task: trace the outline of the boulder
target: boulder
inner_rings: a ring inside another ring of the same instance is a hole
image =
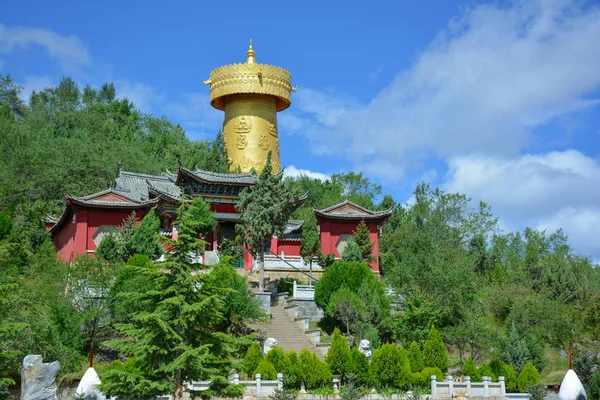
[[[58,400],[57,394],[56,375],[60,368],[60,363],[57,361],[50,363],[42,363],[42,355],[29,355],[24,358],[21,375],[21,400]]]

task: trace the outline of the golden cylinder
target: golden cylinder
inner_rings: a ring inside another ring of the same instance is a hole
[[[277,122],[277,97],[270,95],[251,93],[242,93],[225,96],[225,116],[223,128],[224,143],[231,163],[232,171],[248,172],[254,169],[259,172],[264,168],[269,150],[272,154],[272,169],[274,173],[280,171],[280,161]]]

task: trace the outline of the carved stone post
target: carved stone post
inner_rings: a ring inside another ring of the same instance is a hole
[[[279,390],[283,390],[283,374],[281,373],[277,373],[278,388]]]
[[[505,383],[505,379],[504,376],[500,376],[499,375],[498,380],[500,384],[501,390],[501,394],[503,397],[506,393]]]
[[[260,397],[262,395],[261,380],[261,374],[256,374],[255,378],[256,386],[256,393],[257,397]]]
[[[233,384],[238,385],[239,383],[239,374],[235,373],[233,375]]]
[[[490,377],[484,376],[482,378],[484,385],[484,393],[483,397],[489,397],[489,383],[491,379]]]
[[[466,391],[470,396],[471,392],[471,378],[470,376],[466,376],[465,378],[466,386]]]
[[[431,392],[432,396],[436,396],[437,394],[437,386],[436,375],[431,375]]]

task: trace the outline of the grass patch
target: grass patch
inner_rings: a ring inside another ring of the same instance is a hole
[[[560,384],[562,381],[565,375],[568,370],[566,369],[564,370],[558,370],[550,372],[547,375],[543,376],[540,383],[545,385],[550,384]]]

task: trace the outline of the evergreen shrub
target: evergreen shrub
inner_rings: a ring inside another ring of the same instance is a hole
[[[359,348],[354,348],[350,351],[349,362],[346,371],[347,376],[353,376],[353,385],[359,387],[365,387],[370,386],[369,362],[366,356],[357,349]]]
[[[284,377],[286,380],[285,384],[289,387],[295,389],[300,389],[302,380],[302,372],[297,353],[293,349],[285,355],[287,360],[286,364],[288,369],[284,373]]]
[[[448,368],[448,357],[441,335],[437,329],[433,325],[429,332],[427,340],[424,345],[423,350],[424,365],[427,367],[438,367],[442,372],[446,372]]]
[[[350,359],[350,350],[346,338],[341,335],[340,330],[336,327],[333,334],[331,345],[325,357],[325,361],[330,370],[333,375],[339,375],[343,382],[345,380]]]
[[[497,377],[494,373],[490,366],[484,363],[479,367],[478,372],[480,377],[486,376],[490,377],[495,383],[497,381]]]
[[[258,342],[253,342],[251,346],[249,347],[245,356],[242,362],[242,366],[244,371],[252,379],[254,379],[253,373],[257,368],[260,363],[264,358],[263,352]]]
[[[277,373],[283,373],[288,370],[288,360],[285,354],[282,349],[278,347],[273,347],[265,356],[265,360],[269,361],[274,367]]]
[[[302,378],[305,384],[306,389],[309,390],[323,388],[331,385],[332,379],[332,374],[326,364],[317,357],[315,353],[311,353],[308,349],[302,349],[299,358],[299,362],[302,373]]]
[[[463,365],[461,370],[461,374],[464,376],[469,376],[472,382],[477,382],[481,381],[481,374],[472,358],[473,357],[469,357],[465,363]]]
[[[504,376],[505,380],[505,384],[506,392],[509,393],[515,392],[517,389],[517,377],[515,369],[511,365],[507,364],[502,364],[502,374],[498,376]]]
[[[587,393],[590,399],[600,399],[600,370],[593,374],[593,375],[590,381],[589,388],[589,393]]]
[[[337,261],[325,270],[321,278],[317,283],[315,289],[315,302],[322,310],[326,309],[332,295],[341,287],[345,286],[356,294],[365,280],[370,282],[376,279],[367,265],[361,262],[351,262]]]
[[[414,340],[410,346],[407,353],[407,357],[411,367],[411,372],[416,373],[422,371],[424,367],[424,362],[422,353],[420,347]]]
[[[377,389],[394,388],[407,389],[410,384],[411,377],[410,366],[404,350],[399,350],[394,344],[386,344],[374,351],[369,368],[371,380]]]
[[[517,381],[517,387],[521,393],[525,393],[528,387],[537,385],[541,378],[540,374],[531,362],[527,362],[523,368],[518,376]]]
[[[444,379],[444,375],[442,371],[439,368],[435,367],[425,367],[421,372],[428,382],[431,380],[431,376],[435,375],[437,381],[441,381]]]
[[[277,372],[273,364],[265,359],[263,359],[253,373],[251,377],[255,380],[256,374],[261,374],[261,380],[276,380]]]

